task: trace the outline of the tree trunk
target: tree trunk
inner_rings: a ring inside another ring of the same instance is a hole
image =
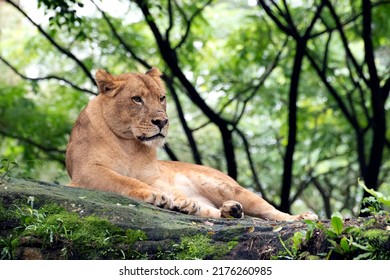
[[[371,26],[372,22],[371,13],[371,2],[368,0],[362,0],[363,10],[363,35],[365,51],[365,59],[370,77],[369,80],[369,85],[371,92],[371,101],[373,110],[372,127],[373,136],[368,164],[366,177],[364,178],[366,185],[370,188],[377,190],[378,186],[378,179],[382,163],[382,159],[385,145],[386,130],[385,95],[380,86],[380,81],[375,64],[374,49],[372,41],[372,31]]]
[[[305,40],[297,39],[296,44],[296,52],[294,60],[293,69],[290,85],[289,95],[289,99],[288,130],[288,142],[284,158],[283,173],[281,195],[281,199],[280,210],[285,212],[289,212],[290,208],[290,196],[292,179],[293,167],[293,158],[296,145],[297,141],[296,137],[297,133],[297,104],[299,84],[300,77],[302,64],[305,53]]]

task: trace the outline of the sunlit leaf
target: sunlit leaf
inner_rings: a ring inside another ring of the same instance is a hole
[[[340,235],[343,231],[343,220],[342,215],[338,212],[336,212],[332,214],[331,221],[332,228],[334,232],[338,235]]]

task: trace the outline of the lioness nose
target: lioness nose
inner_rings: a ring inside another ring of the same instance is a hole
[[[158,127],[160,128],[158,129],[162,129],[168,122],[168,119],[154,119],[150,122]]]

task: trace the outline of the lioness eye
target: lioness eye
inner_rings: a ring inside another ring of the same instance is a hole
[[[165,96],[161,96],[160,99],[160,101],[161,103],[165,101],[166,97]]]
[[[135,96],[131,98],[135,103],[143,103],[142,98],[138,96]]]

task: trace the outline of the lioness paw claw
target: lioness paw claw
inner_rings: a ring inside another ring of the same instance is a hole
[[[175,202],[174,209],[184,214],[189,214],[193,215],[199,212],[200,208],[199,204],[196,202],[190,199],[186,199],[182,200],[176,200]]]
[[[229,200],[230,201],[225,201],[220,209],[222,218],[232,218],[230,217],[237,218],[243,218],[244,216],[243,209],[242,205],[238,202],[237,201]]]
[[[298,216],[298,220],[318,220],[318,216],[315,214],[311,212],[307,212],[303,213]]]
[[[172,209],[174,204],[172,200],[167,195],[158,193],[152,193],[149,198],[145,201],[147,202],[161,208],[170,209]]]

